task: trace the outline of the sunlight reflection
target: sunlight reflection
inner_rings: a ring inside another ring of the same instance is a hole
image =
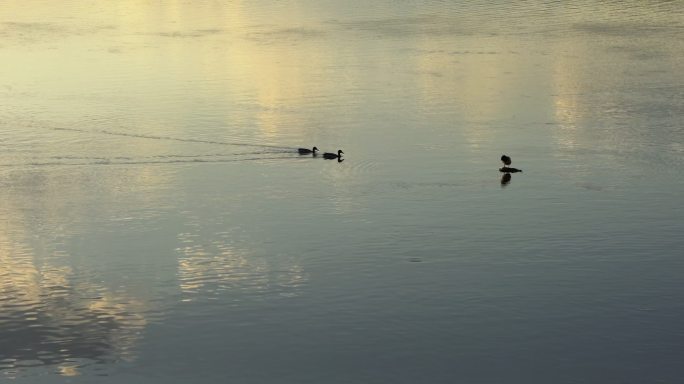
[[[178,238],[181,247],[177,248],[178,255],[178,276],[179,286],[183,294],[182,301],[188,302],[193,301],[211,300],[221,296],[241,294],[273,294],[290,297],[298,295],[301,288],[307,281],[307,277],[302,267],[293,260],[281,256],[272,261],[256,256],[250,256],[233,245],[234,235],[228,231],[215,234],[215,239],[209,241],[201,237],[202,231],[179,233]],[[282,261],[288,264],[282,265]]]
[[[110,359],[130,361],[136,357],[135,348],[147,323],[142,313],[147,310],[146,305],[126,295],[114,294],[101,286],[82,279],[70,267],[54,265],[56,260],[39,261],[34,250],[24,247],[17,248],[14,241],[3,238],[0,242],[0,302],[1,324],[3,329],[0,361],[15,362],[2,368],[22,371],[27,367],[56,364],[61,375],[69,376],[78,375],[78,365],[66,363],[74,359],[101,361]]]
[[[552,72],[553,111],[557,127],[552,134],[561,149],[574,149],[578,144],[579,126],[583,117],[583,112],[580,104],[583,97],[581,79],[576,56],[583,55],[578,52],[586,49],[576,41],[572,40],[556,47],[558,52],[554,57]]]
[[[80,374],[78,367],[79,366],[73,365],[60,365],[57,370],[58,370],[59,375],[67,377],[70,377],[79,376]]]
[[[103,198],[132,200],[130,194],[137,195],[129,188],[123,188],[121,179],[114,177],[93,184],[93,178],[81,173],[73,173],[66,180],[60,172],[35,172],[4,175],[12,181],[13,188],[1,190],[0,197],[9,204],[0,205],[0,211],[5,218],[0,225],[0,325],[4,331],[0,335],[0,369],[20,376],[34,368],[52,366],[61,374],[67,376],[78,375],[80,366],[107,361],[131,361],[137,358],[137,346],[148,323],[147,314],[154,309],[147,299],[143,299],[121,283],[103,278],[85,262],[75,267],[71,264],[76,259],[70,250],[74,244],[73,232],[79,232],[80,248],[85,234],[96,235],[78,228],[96,215],[104,214],[99,208]],[[152,171],[141,167],[130,169],[124,179],[141,178],[148,182],[159,179]],[[105,217],[126,216],[124,212],[114,210],[105,211]],[[91,258],[90,252],[97,253],[96,248],[84,251]],[[144,200],[157,195],[145,194]]]

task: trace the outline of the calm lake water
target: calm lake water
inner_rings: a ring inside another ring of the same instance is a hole
[[[482,2],[366,1],[8,1],[0,7],[0,381],[27,383],[680,383],[684,375],[684,203],[684,3],[677,1]],[[296,148],[315,146],[327,152],[345,151],[343,162],[299,155]],[[505,152],[523,172],[502,180],[499,157]]]

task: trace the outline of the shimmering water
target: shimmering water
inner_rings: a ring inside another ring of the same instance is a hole
[[[575,2],[376,2],[338,1],[253,2],[127,1],[9,1],[0,4],[0,380],[21,383],[178,383],[199,382],[286,383],[678,383],[684,375],[683,196],[684,120],[684,5],[681,1]],[[315,146],[329,152],[344,149],[344,162],[297,155],[297,148]],[[506,180],[498,170],[503,152],[523,171]]]

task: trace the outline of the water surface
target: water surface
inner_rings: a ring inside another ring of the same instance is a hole
[[[680,2],[530,2],[514,5],[485,2],[218,2],[56,2],[32,0],[2,2],[0,11],[0,377],[19,383],[91,382],[390,383],[676,383],[682,378],[684,294],[681,283],[684,220],[682,160],[684,156],[684,16]],[[297,155],[297,148],[315,146],[329,152],[344,149],[344,162]],[[505,152],[523,172],[502,180],[499,158]]]

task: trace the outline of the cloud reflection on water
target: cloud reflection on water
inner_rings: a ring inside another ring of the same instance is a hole
[[[240,236],[230,231],[216,233],[212,238],[206,238],[206,232],[198,221],[191,220],[187,224],[190,231],[178,234],[178,280],[181,293],[181,300],[185,302],[215,300],[222,297],[233,297],[231,301],[238,303],[250,297],[264,295],[290,297],[297,296],[307,280],[307,276],[302,266],[287,257],[272,258],[249,255],[250,251],[241,249],[234,244]],[[281,264],[287,260],[289,264]]]
[[[148,322],[144,314],[148,309],[147,305],[123,291],[112,291],[92,280],[92,276],[80,276],[73,268],[60,264],[59,259],[70,256],[55,254],[55,260],[40,260],[40,253],[5,238],[0,241],[0,329],[0,370],[5,377],[10,378],[23,375],[30,367],[53,366],[59,374],[68,376],[77,375],[80,367],[103,362],[120,360],[130,361],[136,358],[136,346]]]
[[[11,188],[4,188],[0,194],[5,203],[0,208],[4,220],[0,224],[0,344],[0,372],[8,378],[30,374],[32,368],[47,370],[66,376],[78,375],[81,368],[95,364],[119,361],[133,361],[137,355],[137,346],[156,308],[147,297],[138,294],[123,281],[102,276],[90,262],[76,262],[95,258],[102,252],[97,248],[87,248],[85,238],[97,237],[103,223],[85,229],[93,218],[113,217],[126,215],[113,209],[103,212],[94,208],[103,200],[115,200],[122,191],[117,178],[110,178],[103,195],[90,195],[96,188],[86,175],[77,183],[69,183],[56,172],[35,170],[27,174],[19,172],[5,172],[3,177],[12,179]],[[128,177],[141,177],[149,181],[155,178],[139,174],[140,169],[127,172]]]

